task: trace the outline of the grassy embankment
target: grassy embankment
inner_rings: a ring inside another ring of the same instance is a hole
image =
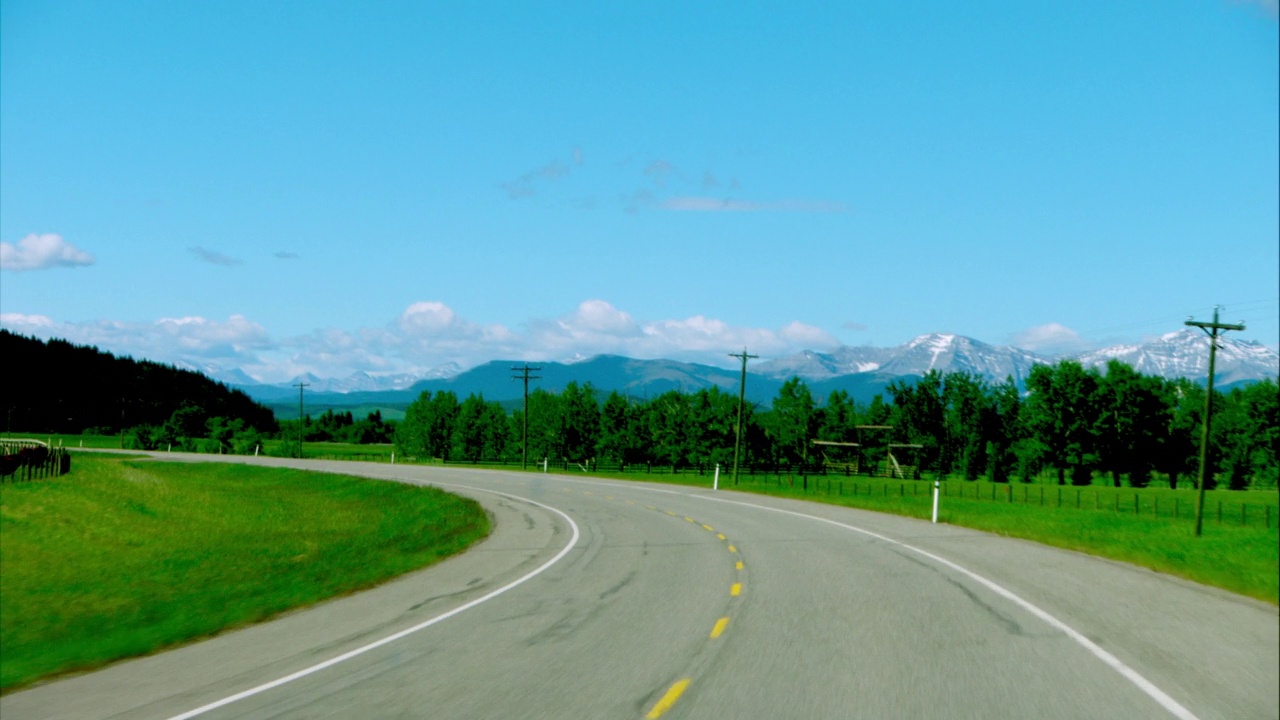
[[[72,473],[59,479],[0,486],[0,689],[10,690],[50,674],[90,668],[119,658],[139,655],[271,617],[281,612],[370,586],[458,553],[488,533],[488,518],[476,503],[432,489],[319,473],[230,465],[157,464],[118,457],[75,454]]]

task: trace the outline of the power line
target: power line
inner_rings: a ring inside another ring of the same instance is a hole
[[[522,470],[527,468],[527,441],[528,419],[528,385],[530,380],[541,379],[541,376],[534,376],[529,373],[538,371],[542,368],[534,367],[530,367],[527,363],[522,367],[515,367],[511,368],[513,372],[520,372],[520,375],[513,375],[511,379],[519,379],[523,380],[524,390],[523,396],[522,439]]]
[[[733,482],[736,487],[738,483],[739,462],[742,437],[742,429],[743,409],[745,397],[745,390],[746,368],[748,359],[758,358],[758,355],[749,355],[745,347],[741,353],[737,354],[730,353],[729,357],[741,358],[741,368],[740,391],[736,430],[733,475]]]
[[[1208,375],[1199,463],[1197,504],[1196,509],[1195,536],[1200,536],[1202,531],[1202,519],[1205,494],[1207,455],[1211,423],[1213,388],[1217,342],[1220,331],[1234,330],[1243,331],[1246,327],[1242,324],[1227,324],[1219,322],[1219,307],[1215,307],[1213,322],[1196,321],[1190,318],[1184,323],[1188,326],[1199,327],[1211,336]]]
[[[305,426],[303,408],[304,408],[303,399],[304,388],[311,384],[304,382],[293,385],[299,389],[299,430],[298,457],[303,458],[304,426]]]

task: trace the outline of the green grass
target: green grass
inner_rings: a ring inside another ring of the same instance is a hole
[[[432,489],[321,473],[231,465],[160,464],[124,458],[75,454],[71,474],[58,479],[0,486],[0,690],[7,691],[51,674],[91,668],[119,658],[140,655],[264,619],[293,608],[364,588],[461,551],[489,532],[489,519],[476,503]]]
[[[943,483],[947,494],[940,499],[940,522],[1021,538],[1137,565],[1273,603],[1280,599],[1280,513],[1276,491],[1207,491],[1202,537],[1194,537],[1195,491],[1188,489],[1149,488],[1138,490],[1095,485],[1080,488],[1062,487],[1062,505],[1058,506],[1058,486],[966,482],[953,479]],[[926,519],[931,516],[932,482],[889,480],[869,477],[809,476],[807,489],[801,476],[741,475],[735,487],[728,473],[721,472],[720,488],[820,502]],[[692,473],[590,473],[594,476],[710,487],[712,475]],[[1134,497],[1138,499],[1138,513],[1134,512]]]

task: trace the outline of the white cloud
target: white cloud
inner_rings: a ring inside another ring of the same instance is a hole
[[[35,333],[40,329],[53,327],[57,324],[51,318],[41,315],[31,315],[16,313],[0,313],[0,326],[13,332],[30,335]]]
[[[16,272],[63,267],[87,266],[95,263],[95,258],[90,254],[76,247],[57,234],[29,234],[16,244],[0,242],[0,268]]]
[[[833,349],[840,346],[840,342],[828,332],[820,328],[795,321],[793,321],[778,331],[781,337],[791,343],[802,346],[806,349]]]
[[[1013,346],[1038,353],[1052,355],[1063,355],[1081,352],[1092,349],[1092,344],[1083,339],[1077,332],[1059,323],[1048,323],[1023,330],[1010,336],[1010,342]]]
[[[777,329],[735,326],[708,316],[641,321],[601,299],[588,299],[560,318],[529,320],[520,332],[499,324],[482,324],[462,318],[454,309],[440,301],[416,301],[385,326],[354,329],[323,328],[297,337],[275,338],[261,325],[239,314],[220,321],[199,317],[174,317],[139,323],[108,321],[65,323],[40,315],[0,314],[0,326],[20,333],[45,338],[57,337],[124,355],[203,368],[240,369],[262,382],[283,382],[304,373],[340,379],[358,371],[376,374],[424,372],[452,363],[465,368],[493,360],[554,361],[609,353],[647,359],[666,358],[725,366],[733,364],[727,353],[746,347],[753,353],[767,357],[838,346],[839,342],[822,329],[796,321]]]

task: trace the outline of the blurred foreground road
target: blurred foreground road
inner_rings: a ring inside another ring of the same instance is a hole
[[[862,511],[707,489],[565,476],[398,465],[174,455],[163,458],[292,466],[434,485],[479,500],[496,519],[494,535],[463,555],[377,588],[187,647],[0,697],[3,720],[43,718],[1111,718],[1280,718],[1280,618],[1276,607],[1127,565],[964,529]],[[371,644],[416,627],[414,631],[369,649]]]

